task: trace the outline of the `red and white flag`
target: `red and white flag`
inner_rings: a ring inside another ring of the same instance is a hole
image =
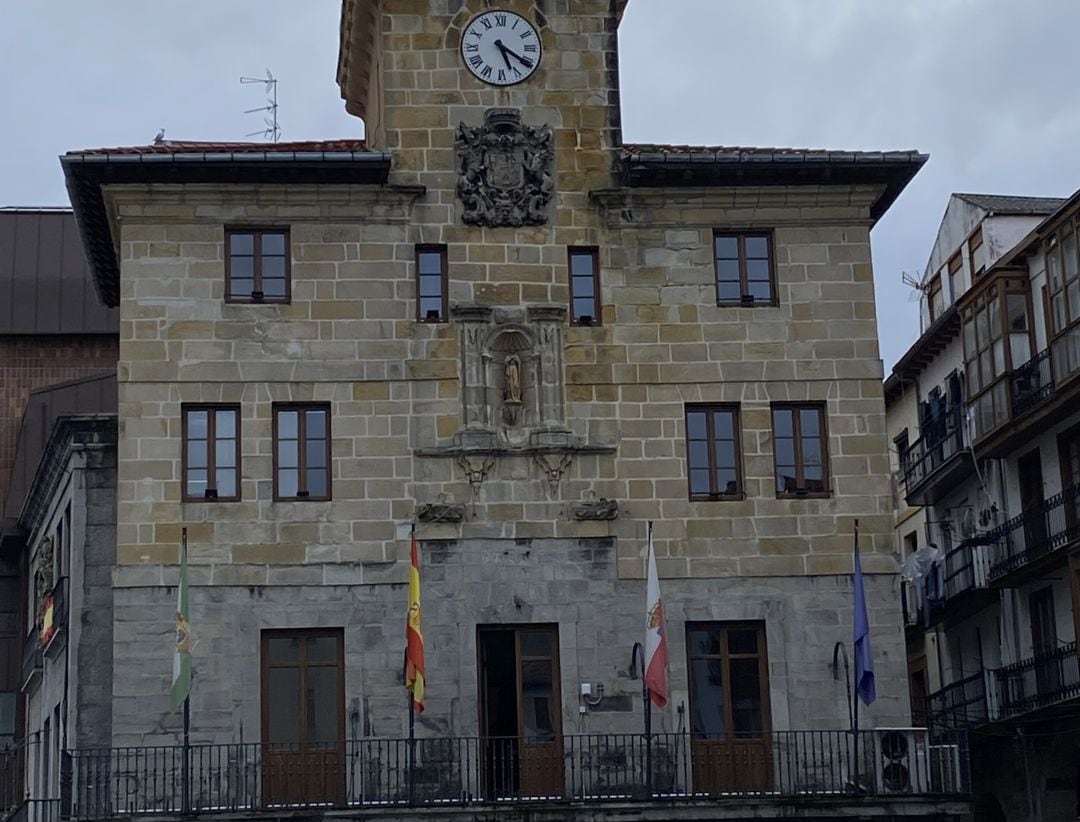
[[[645,664],[645,684],[649,691],[651,700],[657,707],[662,708],[668,703],[668,650],[663,606],[660,591],[652,537],[652,525],[650,521],[648,531],[646,609]]]

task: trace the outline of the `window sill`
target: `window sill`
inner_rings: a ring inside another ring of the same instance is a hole
[[[732,300],[728,301],[716,301],[717,307],[754,308],[779,307],[779,302],[775,300],[773,301],[760,300],[750,301],[737,301]]]
[[[212,498],[189,496],[183,496],[180,503],[187,504],[220,503],[230,503],[243,501],[240,496],[221,497],[221,496]]]
[[[804,492],[777,492],[776,499],[789,499],[793,500],[812,499],[827,499],[832,497],[832,491],[808,491]]]
[[[689,501],[694,502],[727,502],[744,501],[746,498],[746,493],[742,492],[731,494],[709,495],[693,495],[689,497]]]
[[[286,305],[291,304],[291,298],[266,298],[257,300],[248,298],[225,297],[224,302],[231,305],[252,305],[256,306],[267,305]]]
[[[326,496],[320,497],[308,496],[280,497],[275,495],[273,499],[274,502],[327,502],[332,501],[332,497]]]

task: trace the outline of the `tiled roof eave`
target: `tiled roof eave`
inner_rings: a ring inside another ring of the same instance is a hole
[[[131,149],[101,149],[69,153],[61,158],[69,194],[99,297],[106,306],[113,307],[119,304],[119,263],[102,190],[105,185],[130,183],[211,184],[268,184],[383,185],[387,183],[392,159],[390,153],[367,151],[362,143],[353,140],[348,146],[359,150],[340,151],[341,143],[275,145],[205,144],[205,151],[193,150],[191,145],[168,146],[166,151],[160,146],[138,147]]]

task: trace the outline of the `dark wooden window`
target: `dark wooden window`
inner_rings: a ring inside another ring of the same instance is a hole
[[[568,266],[570,283],[571,315],[571,323],[577,325],[599,325],[601,321],[599,269],[598,249],[594,247],[570,247],[568,251]]]
[[[696,500],[720,500],[741,499],[742,492],[740,433],[738,407],[733,405],[691,405],[686,407],[686,434],[690,499]]]
[[[422,322],[440,323],[448,321],[448,270],[447,249],[446,245],[417,245],[416,251],[417,295],[417,319]]]
[[[954,303],[959,299],[962,286],[962,257],[959,251],[949,261],[948,266],[950,289],[950,300]]]
[[[909,452],[910,448],[909,439],[909,432],[906,427],[894,440],[894,444],[898,457],[898,461],[901,472],[906,472],[909,460]]]
[[[289,231],[283,228],[237,228],[225,230],[225,240],[226,302],[287,303],[291,298]]]
[[[714,254],[717,291],[717,304],[722,305],[777,305],[777,298],[773,238],[771,232],[726,232],[716,231],[714,235]]]
[[[772,408],[774,451],[776,474],[776,491],[778,497],[829,496],[827,440],[825,405],[819,404],[802,405],[779,405]]]
[[[274,497],[279,500],[307,500],[322,501],[331,499],[331,455],[330,406],[326,404],[273,404],[274,472],[275,476]]]
[[[930,281],[928,291],[929,313],[930,322],[933,323],[944,312],[946,303],[942,285],[942,279],[940,273]]]
[[[240,499],[240,405],[194,405],[184,404],[182,408],[182,496],[184,501],[235,501]]]
[[[968,241],[969,267],[972,274],[972,282],[985,272],[985,255],[983,247],[983,235],[981,224],[970,237]]]

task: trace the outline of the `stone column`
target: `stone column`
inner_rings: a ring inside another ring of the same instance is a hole
[[[492,309],[486,306],[454,306],[451,310],[452,317],[457,321],[460,330],[462,427],[457,436],[459,444],[466,447],[488,447],[494,440],[487,393],[483,341],[491,319]]]
[[[564,336],[563,332],[567,311],[566,307],[555,305],[538,305],[527,308],[527,315],[530,322],[536,326],[539,343],[540,362],[539,385],[541,433],[536,444],[564,444],[568,441],[565,417],[564,374]],[[550,433],[563,435],[555,437],[555,441],[551,441]]]

